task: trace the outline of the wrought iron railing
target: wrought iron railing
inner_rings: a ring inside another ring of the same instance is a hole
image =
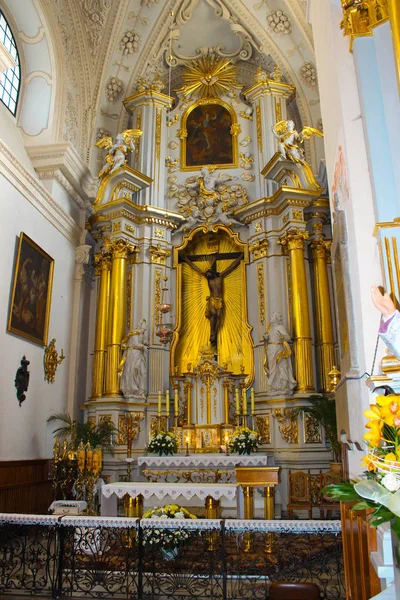
[[[27,595],[54,598],[62,596],[76,598],[120,598],[136,600],[179,599],[216,600],[267,599],[269,583],[274,581],[315,582],[320,586],[322,599],[337,600],[345,598],[345,593],[340,521],[296,521],[180,520],[38,516],[3,514],[0,518],[0,597]]]

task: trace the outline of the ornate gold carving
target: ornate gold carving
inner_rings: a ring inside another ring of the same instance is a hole
[[[245,168],[243,169],[249,170],[253,168],[254,157],[250,156],[252,155],[246,155],[249,153],[240,152],[240,168]]]
[[[280,99],[275,97],[275,114],[276,122],[278,122],[282,120],[282,107]]]
[[[190,96],[194,98],[198,96],[202,99],[208,99],[221,96],[234,88],[241,89],[242,85],[238,84],[237,79],[237,69],[230,59],[221,58],[214,54],[207,54],[187,64],[187,70],[182,74],[183,86],[177,90],[178,94],[184,97]]]
[[[167,417],[161,416],[162,417],[153,416],[151,417],[150,428],[150,436],[152,436],[156,434],[160,431],[166,431],[168,426],[168,422]]]
[[[299,220],[303,220],[303,211],[301,210],[292,210],[292,215],[293,219]]]
[[[127,275],[127,331],[131,331],[131,325],[132,303],[132,271],[130,270]]]
[[[87,423],[90,429],[96,426],[96,416],[89,416],[87,419]]]
[[[263,154],[263,148],[262,131],[261,114],[261,110],[260,105],[257,105],[256,110],[256,123],[257,137],[257,141],[259,153]]]
[[[264,222],[260,221],[256,223],[255,224],[255,232],[259,232],[263,231],[263,223]]]
[[[295,409],[286,408],[282,409],[275,409],[273,416],[277,419],[278,425],[279,430],[283,440],[290,444],[295,443],[295,444],[299,443],[298,418],[298,413]]]
[[[241,117],[251,121],[253,121],[253,116],[250,112],[250,114],[248,114],[243,110],[239,113]]]
[[[155,237],[162,239],[164,238],[164,230],[156,227],[154,230],[154,233]]]
[[[140,164],[140,155],[141,143],[141,139],[139,136],[136,141],[136,148],[134,157],[135,165],[135,169],[139,170]],[[136,115],[136,129],[141,130],[142,117],[141,112],[138,111]]]
[[[102,270],[110,270],[111,268],[111,260],[109,255],[101,253],[94,255],[94,260],[95,276],[99,276]]]
[[[288,212],[287,214],[284,215],[282,219],[282,223],[285,224],[289,221],[290,216]]]
[[[169,121],[167,121],[167,126],[170,127],[174,125],[174,124],[178,122],[179,118],[179,114],[178,113]]]
[[[138,437],[141,429],[140,426],[140,421],[144,420],[144,414],[140,412],[135,412],[137,413],[129,412],[118,416],[118,445],[124,445],[128,444],[128,440],[133,441]]]
[[[62,348],[60,356],[58,352],[55,347],[56,340],[54,337],[49,344],[45,348],[44,359],[44,363],[45,379],[50,383],[54,383],[56,371],[59,364],[64,360],[65,356]]]
[[[334,364],[331,371],[328,374],[330,381],[330,390],[328,391],[335,393],[341,377],[341,373]]]
[[[185,483],[215,483],[219,482],[227,483],[233,481],[235,477],[235,470],[206,469],[198,468],[200,469],[192,469],[185,471],[177,469],[157,470],[143,469],[142,472],[143,476],[150,482],[169,482],[169,478],[173,478],[172,484],[180,482]],[[183,432],[177,431],[179,432],[175,432],[176,437],[183,436]]]
[[[268,255],[268,241],[265,237],[264,239],[258,239],[253,243],[249,245],[249,250],[253,253],[254,259],[254,260],[258,260],[258,259],[267,257]]]
[[[151,245],[149,247],[149,251],[151,259],[151,263],[159,264],[162,265],[166,265],[167,258],[171,255],[170,251],[166,249],[163,249],[159,243],[157,246]]]
[[[127,231],[129,233],[134,234],[135,232],[135,228],[132,226],[128,224],[125,224],[125,231]]]
[[[157,162],[160,158],[161,140],[161,127],[162,123],[161,119],[162,119],[161,111],[160,109],[156,109],[156,119],[155,140],[155,155]]]
[[[317,443],[321,443],[322,441],[321,427],[314,415],[303,411],[304,423],[304,443],[310,444]]]
[[[271,442],[270,418],[270,414],[266,415],[256,417],[256,427],[261,439],[261,444],[270,444]]]
[[[155,268],[155,279],[154,302],[154,326],[160,323],[161,314],[160,312],[160,308],[162,293],[161,284],[162,270]]]
[[[241,132],[241,128],[240,124],[236,123],[233,123],[230,129],[230,134],[234,136],[238,136]]]
[[[304,249],[304,242],[308,239],[309,235],[307,231],[303,231],[297,228],[291,228],[293,229],[286,230],[282,236],[279,239],[277,243],[283,246],[287,246],[289,251],[299,249]]]
[[[312,254],[313,258],[321,258],[326,260],[330,256],[331,240],[314,239],[311,244]]]
[[[99,420],[98,418],[99,423],[105,421],[110,423],[114,423],[113,422],[112,414],[103,414],[99,415]]]
[[[121,222],[119,221],[112,223],[112,230],[113,232],[117,232],[121,231]]]
[[[126,259],[130,253],[138,252],[138,248],[123,238],[119,238],[116,240],[110,240],[109,238],[105,238],[103,242],[103,246],[106,253],[110,252],[114,258],[121,258]]]
[[[186,139],[188,134],[186,129],[182,129],[178,130],[176,135],[179,139],[183,140]]]
[[[389,16],[387,0],[342,0],[343,19],[339,27],[343,30],[345,35],[350,37],[350,50],[351,52],[354,39],[358,37],[367,36],[371,36],[373,28],[388,20]]]
[[[265,324],[265,300],[264,277],[264,264],[259,264],[257,268],[258,291],[259,297],[259,319],[262,324]]]

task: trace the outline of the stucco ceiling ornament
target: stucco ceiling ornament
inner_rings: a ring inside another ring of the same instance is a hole
[[[123,55],[129,55],[134,53],[138,52],[140,40],[140,37],[138,33],[132,30],[127,30],[124,34],[120,42],[120,49]]]
[[[281,10],[277,10],[269,13],[266,18],[269,29],[274,33],[280,35],[285,35],[290,34],[292,30],[292,26],[290,21],[288,17]]]
[[[318,82],[317,77],[317,73],[316,68],[314,64],[310,62],[306,62],[300,69],[300,75],[303,80],[308,86],[313,87],[317,87]]]
[[[228,225],[242,225],[231,216],[234,210],[248,203],[247,190],[240,184],[230,184],[236,177],[220,173],[217,177],[211,168],[203,167],[200,178],[193,176],[186,179],[185,184],[173,186],[175,193],[174,198],[177,202],[178,211],[185,217],[186,221],[176,232],[188,230],[200,223],[210,225],[218,222]]]
[[[107,136],[109,136],[111,135],[109,131],[106,129],[102,127],[99,127],[96,132],[96,142]]]
[[[110,103],[114,103],[122,96],[123,92],[123,84],[122,80],[116,77],[111,77],[108,82],[106,86],[106,91],[105,89],[107,99]]]
[[[110,0],[82,0],[80,4],[84,13],[87,37],[90,43],[92,56],[97,55],[97,50],[102,38],[102,32],[105,27],[108,15],[112,4]]]

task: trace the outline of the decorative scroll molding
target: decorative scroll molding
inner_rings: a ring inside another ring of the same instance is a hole
[[[283,409],[275,409],[273,416],[277,419],[278,425],[279,430],[283,440],[290,444],[299,444],[298,415],[296,409],[285,408]]]
[[[256,428],[260,436],[261,440],[261,444],[271,444],[270,414],[263,416],[256,416]]]
[[[259,264],[257,268],[257,280],[258,284],[257,285],[258,289],[259,301],[259,319],[261,324],[265,325],[265,299],[264,276],[264,264]]]
[[[309,444],[318,443],[322,443],[322,439],[321,428],[316,418],[312,414],[304,412],[304,443]]]

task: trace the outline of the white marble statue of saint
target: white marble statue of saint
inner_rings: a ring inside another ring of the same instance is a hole
[[[123,354],[118,371],[120,378],[120,388],[125,398],[144,398],[146,393],[147,371],[147,358],[146,354],[149,343],[144,337],[147,330],[146,320],[143,319],[138,325],[138,329],[129,333],[122,341],[121,347]]]
[[[382,294],[377,286],[373,286],[371,289],[371,294],[372,300],[375,306],[382,314],[380,327],[378,333],[392,353],[400,360],[400,314],[388,293]]]
[[[291,339],[283,324],[282,315],[275,311],[272,315],[271,320],[264,335],[265,353],[264,370],[268,379],[268,395],[285,395],[292,394],[297,384],[293,376],[291,357],[292,351],[288,343]]]

